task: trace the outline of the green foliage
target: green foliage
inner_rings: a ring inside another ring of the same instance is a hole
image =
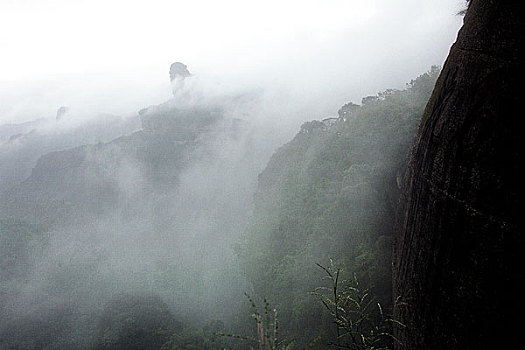
[[[348,104],[335,123],[313,122],[305,123],[294,139],[276,151],[264,171],[260,174],[253,219],[245,233],[244,241],[235,248],[245,274],[255,291],[267,297],[269,302],[280,310],[281,326],[285,333],[297,339],[299,347],[306,346],[306,334],[310,337],[330,337],[332,321],[328,315],[319,317],[322,307],[305,293],[315,288],[322,272],[312,268],[311,261],[320,261],[329,254],[336,258],[337,263],[352,275],[356,274],[363,283],[373,285],[373,291],[383,306],[391,305],[391,241],[395,207],[399,191],[397,180],[401,177],[418,124],[439,73],[439,68],[433,66],[430,71],[411,81],[405,90],[387,90],[365,100],[363,105]]]
[[[392,325],[395,321],[391,318],[385,317],[381,304],[377,302],[375,297],[371,294],[370,290],[362,287],[354,273],[352,279],[342,279],[342,269],[335,266],[332,258],[328,267],[317,264],[326,274],[325,279],[329,280],[329,286],[318,287],[311,293],[318,297],[334,321],[336,329],[336,341],[332,344],[339,348],[343,348],[355,350],[369,350],[390,349],[394,339],[392,335]]]
[[[212,321],[202,328],[192,327],[188,327],[179,332],[172,334],[168,341],[161,347],[161,350],[214,350],[223,349],[224,342],[222,340],[217,334],[224,329],[224,324],[219,321]]]
[[[277,309],[271,309],[269,303],[265,297],[263,300],[264,305],[262,313],[260,311],[252,297],[246,293],[245,294],[251,306],[252,312],[252,317],[255,321],[256,328],[255,336],[246,336],[228,333],[217,333],[221,336],[244,340],[255,343],[258,345],[259,350],[290,350],[293,348],[295,341],[289,341],[285,339],[279,339],[279,323]]]
[[[92,348],[98,350],[130,350],[134,349],[141,350],[159,350],[163,344],[167,342],[171,334],[181,330],[181,327],[169,310],[167,306],[160,298],[151,296],[138,296],[124,295],[115,299],[106,305],[105,310],[98,322],[97,327],[97,336]]]

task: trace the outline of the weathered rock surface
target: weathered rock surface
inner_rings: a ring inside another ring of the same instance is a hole
[[[175,96],[178,92],[184,88],[184,83],[185,79],[191,76],[191,74],[188,69],[186,65],[180,62],[174,62],[170,67],[170,80],[172,87],[172,91]]]
[[[67,106],[62,106],[58,108],[56,115],[56,120],[60,120],[68,113],[69,109]]]
[[[180,62],[174,62],[170,67],[170,73],[169,71],[170,77],[170,81],[172,81],[178,78],[182,78],[183,79],[187,77],[191,76],[191,74],[188,69],[186,65]]]
[[[520,169],[524,161],[523,114],[520,108],[525,87],[523,60],[524,14],[518,7],[518,2],[497,0],[472,0],[464,24],[446,62],[423,117],[404,182],[404,191],[398,221],[398,235],[394,250],[393,273],[395,294],[408,304],[397,309],[396,317],[408,327],[395,330],[403,345],[401,349],[504,349],[520,336],[520,322],[513,320],[522,313],[523,288],[519,286],[523,278],[524,259],[522,198],[524,183]]]

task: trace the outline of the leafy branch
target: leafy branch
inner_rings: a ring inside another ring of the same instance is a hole
[[[279,328],[278,313],[276,309],[271,309],[269,303],[265,297],[263,300],[264,308],[262,314],[260,311],[252,297],[248,293],[244,293],[251,306],[252,310],[252,317],[255,321],[256,325],[256,336],[254,337],[240,335],[236,334],[216,333],[216,335],[245,340],[251,342],[258,344],[259,350],[292,350],[295,341],[288,341],[285,339],[279,340]]]
[[[329,286],[318,287],[310,293],[317,296],[333,318],[336,328],[336,341],[332,345],[341,349],[364,350],[383,350],[390,349],[393,341],[397,341],[391,333],[393,323],[404,326],[390,317],[386,317],[381,306],[370,293],[370,289],[362,288],[355,273],[351,279],[341,279],[342,270],[335,265],[331,258],[329,267],[317,264],[325,273],[324,279],[329,281]]]

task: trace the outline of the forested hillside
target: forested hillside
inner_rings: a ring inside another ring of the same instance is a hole
[[[339,267],[344,268],[347,277],[355,273],[363,284],[373,286],[372,290],[386,307],[391,305],[391,249],[394,215],[399,192],[397,181],[404,168],[416,129],[439,72],[438,67],[432,67],[430,71],[411,81],[404,90],[387,90],[376,95],[363,98],[362,105],[348,104],[340,109],[338,118],[305,123],[293,140],[276,151],[265,169],[259,176],[259,183],[255,198],[254,216],[242,242],[237,249],[245,273],[254,293],[269,299],[270,303],[280,310],[282,333],[298,340],[301,347],[318,336],[324,338],[316,345],[322,347],[326,345],[334,331],[333,321],[323,310],[323,306],[308,292],[323,284],[323,271],[314,264],[328,265],[328,260],[331,256]]]
[[[224,109],[212,106],[177,109],[168,103],[141,111],[142,130],[112,141],[63,150],[42,156],[27,179],[3,193],[1,226],[2,258],[0,346],[7,349],[53,349],[60,347],[103,349],[139,348],[188,349],[216,349],[227,344],[244,350],[246,343],[213,336],[213,332],[252,333],[250,310],[241,293],[245,290],[257,300],[262,297],[279,310],[280,333],[300,348],[317,338],[316,348],[327,348],[335,333],[333,321],[310,291],[323,284],[323,271],[314,264],[327,264],[331,256],[347,277],[356,273],[363,286],[371,286],[386,310],[391,306],[390,265],[393,215],[399,190],[396,179],[404,167],[415,130],[439,71],[434,68],[407,84],[406,90],[390,90],[363,98],[361,106],[349,102],[339,110],[339,117],[304,123],[294,139],[277,150],[258,179],[255,191],[256,177],[268,139],[253,138],[250,126],[241,120],[226,118]]]
[[[521,101],[525,88],[525,13],[516,0],[348,1],[313,2],[165,1],[138,2],[94,0],[77,2],[27,0],[0,5],[0,49],[7,64],[0,64],[0,159],[0,350],[414,350],[521,349],[524,267],[522,202],[523,124]],[[192,71],[184,63],[171,61],[175,56],[190,62]]]

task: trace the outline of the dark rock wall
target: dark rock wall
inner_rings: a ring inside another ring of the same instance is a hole
[[[395,316],[407,326],[395,329],[395,334],[401,341],[400,349],[496,349],[503,348],[520,337],[520,322],[512,322],[512,316],[519,316],[525,295],[519,284],[523,278],[524,261],[522,197],[524,180],[520,169],[524,161],[524,78],[523,57],[524,17],[517,1],[493,0],[472,0],[463,26],[444,66],[422,120],[404,182],[404,194],[401,198],[393,263],[394,296],[405,302],[396,309]]]

